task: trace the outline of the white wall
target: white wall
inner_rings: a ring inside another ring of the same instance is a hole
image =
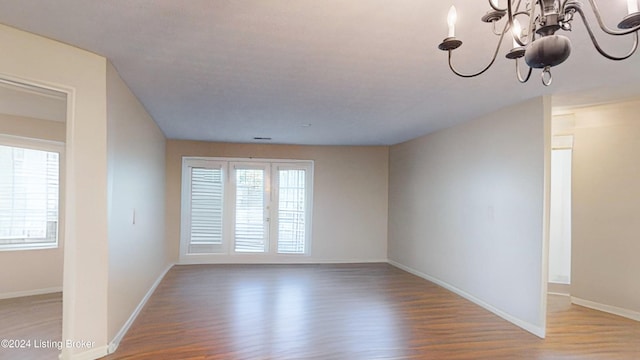
[[[575,112],[574,129],[564,132],[574,134],[573,171],[572,282],[571,295],[580,299],[629,312],[640,320],[640,262],[638,258],[640,246],[640,122],[637,117],[640,112],[640,100],[580,109]]]
[[[389,229],[389,259],[395,264],[436,281],[473,300],[539,336],[545,336],[545,305],[543,293],[546,274],[544,270],[545,200],[548,196],[548,175],[546,170],[548,166],[550,129],[550,102],[546,99],[538,98],[499,111],[470,122],[391,147],[390,154]]]
[[[64,122],[61,122],[13,115],[0,114],[0,134],[9,134],[15,136],[47,140],[59,142],[65,142],[66,131]]]
[[[571,170],[572,148],[554,148],[552,151],[551,161],[550,216],[549,255],[549,276],[548,281],[557,284],[562,284],[569,285],[571,277]]]
[[[63,348],[64,359],[68,359],[75,355],[89,357],[105,354],[107,342],[107,190],[106,101],[106,59],[97,55],[35,35],[0,25],[0,43],[4,52],[0,59],[0,74],[22,81],[33,82],[41,86],[49,86],[68,93],[69,106],[66,135],[67,186],[66,207],[66,240],[64,252],[63,339],[82,340],[96,343],[92,349]]]
[[[165,184],[165,140],[164,135],[123,81],[110,63],[107,68],[108,163],[108,193],[109,267],[108,294],[108,335],[110,341],[114,340],[149,290],[168,267],[168,258],[166,251],[164,224]]]
[[[231,263],[238,262],[363,262],[386,261],[387,241],[388,187],[388,147],[306,146],[213,143],[189,141],[169,140],[167,144],[167,233],[171,246],[172,258],[177,261],[179,252],[181,168],[182,156],[196,156],[314,160],[314,189],[311,251],[309,256],[226,256],[217,255],[211,262]]]

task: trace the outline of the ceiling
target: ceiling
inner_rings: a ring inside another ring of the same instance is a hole
[[[542,86],[537,70],[527,85],[517,83],[512,62],[503,58],[507,50],[502,50],[494,67],[480,77],[465,80],[452,74],[447,67],[447,55],[436,48],[447,34],[446,16],[451,3],[458,8],[457,36],[466,43],[454,53],[455,66],[466,72],[478,71],[490,60],[497,38],[491,34],[491,26],[478,21],[488,8],[487,1],[383,0],[120,0],[98,1],[76,0],[0,0],[0,22],[73,45],[107,57],[161,128],[168,138],[237,142],[256,142],[253,137],[271,137],[271,143],[331,145],[385,145],[394,144],[475,118],[511,104],[542,95],[554,95],[554,105],[559,109],[640,96],[640,53],[625,62],[614,62],[597,55],[580,20],[574,21],[574,31],[567,33],[573,44],[573,55],[563,64],[553,69],[554,83],[549,87]],[[626,13],[625,0],[608,0],[604,19],[613,27]],[[598,32],[606,49],[623,54],[631,45],[632,39],[611,39]],[[506,38],[504,48],[511,43]]]

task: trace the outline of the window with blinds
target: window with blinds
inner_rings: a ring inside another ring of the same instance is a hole
[[[11,250],[58,247],[59,180],[59,153],[18,147],[0,145],[0,249]]]
[[[250,159],[193,158],[185,157],[183,163],[181,259],[187,259],[191,255],[216,254],[273,254],[308,254],[309,248],[312,171],[314,164],[310,161],[293,161]]]
[[[196,254],[220,252],[224,244],[224,209],[225,173],[222,164],[216,162],[194,161],[185,165],[183,172],[183,222],[181,238],[185,239],[183,245],[181,241],[181,252],[184,246],[184,253]]]
[[[222,245],[222,237],[223,195],[222,170],[218,169],[198,168],[196,167],[191,169],[191,207],[190,244],[195,245]]]

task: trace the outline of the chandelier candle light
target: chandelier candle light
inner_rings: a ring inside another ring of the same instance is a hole
[[[457,15],[455,6],[451,6],[448,15],[448,35],[438,47],[442,50],[448,52],[448,63],[451,70],[460,77],[468,78],[480,75],[487,71],[495,62],[504,38],[507,33],[513,38],[512,49],[504,56],[515,61],[517,78],[522,83],[527,82],[531,76],[533,68],[543,69],[541,76],[543,84],[547,86],[552,83],[551,68],[564,62],[571,54],[571,41],[565,36],[556,34],[559,30],[571,31],[575,14],[580,15],[592,42],[597,51],[603,56],[612,60],[625,60],[634,54],[638,47],[638,32],[640,28],[640,13],[638,7],[638,0],[627,0],[628,15],[621,20],[616,29],[609,28],[604,22],[595,0],[588,0],[600,28],[607,34],[614,36],[631,35],[634,39],[632,49],[624,56],[614,56],[604,51],[598,42],[586,17],[580,0],[507,0],[507,7],[501,8],[498,0],[488,0],[490,9],[480,20],[493,25],[493,31],[499,38],[492,60],[486,67],[477,73],[467,74],[459,72],[452,64],[452,52],[461,46],[462,42],[455,37],[455,26]],[[519,60],[523,57],[529,69],[525,77],[521,74]],[[507,18],[501,29],[499,23],[502,18]],[[523,29],[521,24],[527,24]]]

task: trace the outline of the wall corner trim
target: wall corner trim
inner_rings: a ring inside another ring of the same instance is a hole
[[[120,343],[135,320],[146,304],[149,299],[168,272],[175,264],[171,262],[166,268],[160,275],[142,299],[129,318],[122,327],[111,342],[109,343],[107,353],[104,355],[114,353],[117,349]]]
[[[623,317],[636,321],[640,321],[640,312],[637,312],[630,310],[614,306],[599,303],[575,297],[571,296],[571,303],[580,306],[586,307],[592,309]]]
[[[546,329],[540,327],[515,317],[477,298],[472,295],[445,282],[392,260],[389,260],[388,263],[393,266],[434,283],[454,293],[491,312],[509,322],[540,338],[544,339],[546,335]]]

